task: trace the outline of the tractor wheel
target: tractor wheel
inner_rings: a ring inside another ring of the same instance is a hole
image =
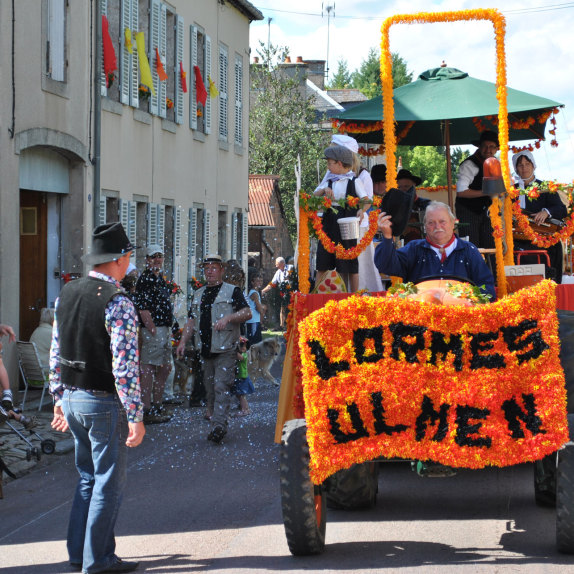
[[[53,454],[55,452],[56,446],[55,441],[51,439],[44,439],[41,443],[41,448],[43,453],[49,455],[49,454]]]
[[[557,453],[555,452],[534,463],[534,488],[536,505],[542,507],[555,507],[556,503]]]
[[[378,489],[378,463],[374,462],[365,463],[352,465],[349,469],[344,469],[337,472],[326,480],[325,487],[327,495],[327,506],[334,509],[351,510],[371,508],[375,506]]]
[[[574,443],[568,443],[558,453],[556,505],[557,514],[556,531],[557,549],[561,552],[570,554],[574,554]]]
[[[293,555],[300,556],[319,554],[324,551],[325,543],[326,517],[326,500],[322,485],[313,485],[309,473],[309,449],[306,436],[306,424],[304,419],[297,419],[286,422],[283,428],[282,440],[280,454],[280,483],[282,511],[287,541],[290,551]]]

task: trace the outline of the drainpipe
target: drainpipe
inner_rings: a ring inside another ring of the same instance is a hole
[[[101,182],[100,174],[101,166],[101,160],[100,156],[101,150],[101,86],[102,76],[101,72],[102,66],[102,29],[101,6],[101,0],[96,0],[96,50],[95,55],[94,78],[94,149],[92,161],[93,169],[93,226],[96,227],[99,223],[100,186]]]

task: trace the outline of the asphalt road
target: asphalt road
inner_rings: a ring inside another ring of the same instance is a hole
[[[149,427],[143,446],[130,450],[129,483],[116,528],[118,556],[142,561],[139,571],[180,574],[189,573],[305,572],[364,573],[387,572],[446,573],[574,572],[573,557],[558,554],[555,549],[555,511],[535,507],[530,464],[500,470],[464,471],[448,479],[419,478],[406,463],[386,463],[381,466],[377,507],[363,512],[328,511],[326,552],[318,557],[292,558],[287,547],[281,515],[278,473],[278,446],[273,443],[277,389],[262,385],[250,399],[253,415],[235,419],[225,442],[218,446],[205,440],[210,424],[202,419],[203,410],[178,408],[171,423]],[[5,574],[48,574],[69,572],[65,544],[66,526],[76,479],[72,454],[44,458],[32,473],[4,486],[4,500],[0,500],[0,573]]]

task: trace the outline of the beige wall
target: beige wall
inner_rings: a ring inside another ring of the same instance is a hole
[[[184,19],[184,63],[189,89],[185,97],[183,124],[179,125],[103,97],[101,120],[101,191],[119,199],[145,201],[182,208],[182,255],[178,271],[183,288],[187,274],[187,213],[190,206],[201,204],[212,211],[210,250],[217,250],[217,206],[227,206],[229,215],[238,210],[246,214],[248,202],[248,168],[249,20],[228,2],[222,4],[216,0],[173,0],[166,4]],[[19,311],[19,163],[22,152],[40,146],[55,150],[70,161],[70,193],[63,198],[60,226],[61,264],[66,271],[86,272],[79,259],[89,241],[93,225],[94,168],[89,160],[94,153],[94,133],[89,119],[94,117],[93,85],[90,78],[91,24],[95,27],[97,15],[89,10],[97,3],[86,0],[68,2],[66,36],[67,55],[66,82],[55,82],[45,75],[45,48],[47,29],[47,0],[18,0],[15,4],[15,130],[12,138],[8,131],[12,123],[12,7],[10,2],[0,2],[0,178],[0,322],[12,324],[18,333]],[[199,24],[212,39],[211,76],[218,82],[218,42],[224,42],[229,51],[228,84],[229,88],[228,115],[229,143],[221,146],[218,136],[218,98],[212,99],[212,133],[197,139],[189,125],[189,101],[193,77],[190,61],[190,24]],[[234,65],[236,52],[243,56],[243,145],[239,150],[234,145]],[[17,383],[14,345],[6,345],[4,357],[14,387]],[[229,255],[231,236],[227,233],[227,251]],[[110,5],[118,5],[120,0],[108,0]]]

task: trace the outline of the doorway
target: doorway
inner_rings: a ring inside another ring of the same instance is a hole
[[[28,341],[30,336],[39,323],[41,309],[47,305],[47,194],[43,192],[24,190],[20,190],[20,304],[19,327],[19,338]]]

